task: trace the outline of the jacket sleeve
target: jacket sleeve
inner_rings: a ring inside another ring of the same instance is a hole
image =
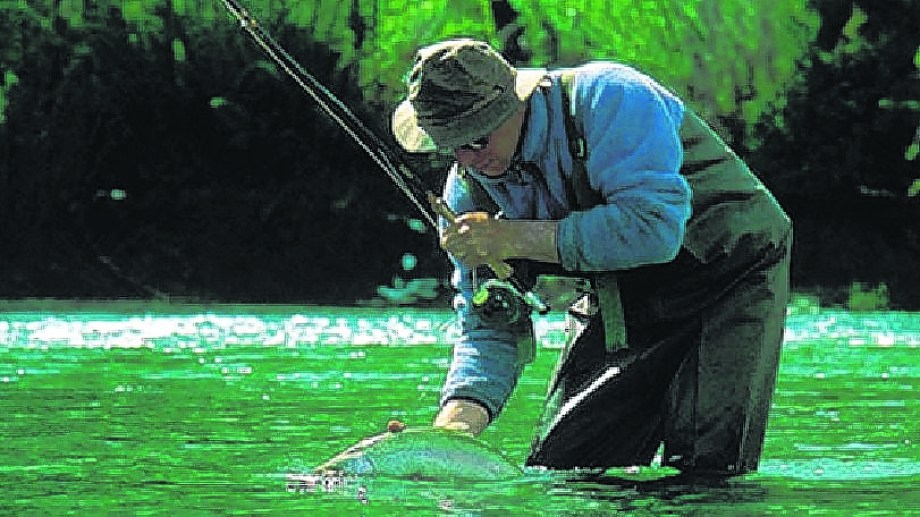
[[[679,173],[682,157],[679,130],[683,114],[683,105],[661,86],[635,70],[621,65],[590,65],[576,77],[573,99],[577,123],[582,124],[587,148],[586,166],[591,187],[600,193],[604,201],[591,209],[572,212],[559,223],[557,242],[563,267],[571,271],[601,271],[626,269],[673,260],[680,248],[691,209],[691,191],[686,181]]]
[[[499,414],[514,388],[523,368],[518,362],[517,343],[533,335],[532,324],[529,319],[514,325],[490,323],[486,325],[472,306],[474,283],[473,271],[451,258],[454,269],[451,282],[457,292],[454,302],[460,333],[454,344],[452,361],[441,394],[441,405],[451,398],[471,399],[484,404],[492,420]],[[463,182],[458,179],[456,166],[448,176],[444,197],[449,207],[458,214],[478,210]],[[446,223],[440,220],[442,226]]]

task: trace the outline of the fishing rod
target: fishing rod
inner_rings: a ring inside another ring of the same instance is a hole
[[[437,221],[438,214],[451,222],[457,217],[442,199],[423,186],[422,182],[396,153],[376,134],[367,127],[351,110],[279,45],[262,27],[256,18],[237,0],[220,0],[226,9],[238,20],[240,26],[271,60],[303,89],[334,122],[364,150],[388,176],[394,184],[422,214],[425,220],[437,233],[439,229]],[[498,278],[484,283],[478,287],[474,296],[474,304],[488,313],[528,313],[527,307],[544,315],[550,308],[536,295],[527,289],[513,276],[511,267],[501,261],[488,264]]]
[[[422,214],[428,224],[437,230],[437,221],[430,208],[425,208],[429,198],[432,193],[424,188],[421,181],[389,148],[380,138],[363,124],[348,107],[326,88],[279,45],[261,26],[254,16],[237,0],[221,0],[225,7],[239,22],[241,27],[272,61],[302,88],[338,126],[342,129],[374,160],[393,182]]]

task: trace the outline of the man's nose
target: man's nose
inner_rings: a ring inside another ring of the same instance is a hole
[[[481,153],[481,151],[470,150],[466,149],[459,149],[455,151],[455,156],[457,160],[461,165],[466,166],[474,166],[476,161],[478,157]]]

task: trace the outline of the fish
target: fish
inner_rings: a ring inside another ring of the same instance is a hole
[[[358,479],[377,477],[423,481],[468,481],[477,482],[514,480],[523,476],[523,469],[512,462],[506,456],[470,434],[431,427],[407,428],[401,422],[390,422],[386,432],[362,440],[316,467],[311,474],[288,474],[288,490],[307,491],[333,491]]]

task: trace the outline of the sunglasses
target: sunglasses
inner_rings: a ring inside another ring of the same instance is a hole
[[[487,135],[469,143],[461,146],[456,149],[458,150],[475,151],[479,151],[485,148],[489,145],[490,136]]]

